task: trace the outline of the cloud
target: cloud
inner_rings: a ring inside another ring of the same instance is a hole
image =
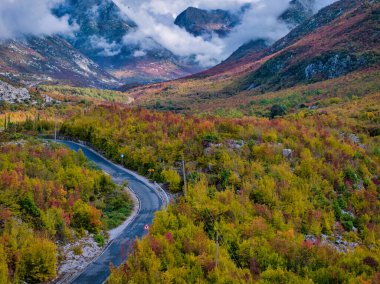
[[[288,32],[288,28],[278,19],[279,15],[287,9],[290,0],[221,0],[215,1],[201,0],[113,0],[121,9],[125,15],[137,24],[138,28],[124,37],[123,44],[133,46],[137,52],[133,56],[144,56],[148,51],[157,50],[162,47],[181,57],[197,61],[201,66],[208,67],[214,65],[225,59],[234,51],[243,44],[251,40],[262,38],[270,42],[277,40]],[[0,39],[14,38],[26,34],[34,35],[69,34],[76,28],[69,25],[67,16],[58,18],[52,14],[51,9],[65,0],[0,0]],[[246,11],[241,24],[234,29],[227,38],[220,38],[216,35],[210,40],[194,36],[174,24],[174,20],[182,11],[191,6],[203,9],[222,9],[237,12],[244,4],[250,4],[251,8]],[[113,56],[119,54],[122,48],[121,43],[109,42],[103,38],[90,38],[90,42],[95,49],[99,49],[99,54],[105,56]],[[317,10],[336,1],[330,0],[316,0],[315,10]],[[97,5],[91,10],[96,17]]]
[[[273,42],[284,36],[289,32],[289,28],[284,22],[279,20],[280,15],[288,8],[289,1],[268,0],[258,0],[253,2],[251,8],[244,14],[241,25],[237,26],[224,41],[225,56],[228,56],[243,44],[251,40],[260,39],[264,39],[269,42]]]
[[[136,50],[133,54],[134,57],[142,57],[146,55],[146,52],[142,50]]]
[[[113,0],[137,25],[138,29],[133,33],[128,35],[123,39],[126,44],[139,44],[142,50],[147,50],[157,48],[157,44],[166,48],[175,54],[184,57],[193,58],[205,67],[214,65],[225,59],[233,52],[243,44],[251,40],[258,39],[264,39],[270,42],[277,40],[289,32],[288,27],[282,22],[277,19],[288,7],[290,0],[220,0],[216,1],[204,0]],[[205,9],[222,9],[237,12],[244,4],[250,4],[250,8],[248,9],[243,17],[241,25],[237,26],[228,37],[222,39],[216,36],[209,41],[202,38],[194,36],[174,25],[175,18],[183,11],[190,6]],[[315,11],[334,2],[334,0],[315,0]]]
[[[61,0],[1,0],[0,9],[0,39],[10,39],[27,34],[32,35],[49,35],[59,33],[71,33],[74,27],[69,25],[68,21],[68,17],[57,18],[51,13],[51,9],[63,1]]]
[[[136,31],[128,34],[124,38],[124,43],[128,45],[136,45],[143,50],[153,50],[157,49],[161,46],[169,50],[176,55],[183,57],[195,56],[195,60],[206,66],[210,66],[218,62],[217,58],[218,58],[222,52],[222,43],[217,44],[215,42],[208,42],[199,37],[195,37],[188,33],[184,30],[174,25],[166,25],[145,14],[145,12],[135,11],[133,20],[136,22],[139,27]],[[210,56],[211,51],[215,56]]]
[[[89,40],[90,40],[91,47],[97,50],[98,49],[100,50],[98,54],[98,55],[103,56],[109,57],[118,55],[121,51],[122,47],[122,45],[117,43],[114,41],[110,43],[105,38],[96,36],[91,36]]]
[[[164,47],[179,56],[192,58],[204,67],[209,67],[218,63],[226,58],[241,45],[250,40],[258,38],[264,38],[270,41],[275,40],[286,34],[288,30],[284,23],[278,20],[279,15],[285,11],[289,4],[289,0],[222,0],[218,1],[200,0],[176,0],[172,1],[162,0],[113,0],[137,25],[138,29],[133,33],[125,36],[124,41],[127,45],[131,43],[140,44],[143,50],[148,50],[155,47],[158,44]],[[215,35],[209,42],[201,37],[196,37],[175,25],[174,21],[178,14],[190,6],[197,7],[204,9],[224,9],[233,12],[239,10],[246,3],[251,3],[251,7],[246,13],[241,24],[231,33],[229,37],[221,39]]]

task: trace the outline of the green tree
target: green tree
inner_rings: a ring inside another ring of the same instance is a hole
[[[309,279],[305,279],[300,277],[289,271],[284,270],[279,268],[280,269],[274,269],[276,270],[270,268],[264,272],[263,272],[261,276],[263,278],[258,282],[261,284],[267,283],[269,284],[273,283],[280,284],[309,284],[314,283]]]
[[[285,106],[284,105],[280,105],[276,104],[272,106],[270,112],[270,118],[272,119],[278,116],[284,116],[287,112],[287,110]]]
[[[78,158],[78,161],[81,166],[83,166],[87,161],[87,159],[85,155],[84,154],[82,149],[79,149],[77,154]]]
[[[4,250],[2,245],[0,243],[0,283],[4,283],[4,284],[8,283],[8,273],[7,258]]]
[[[176,192],[180,190],[180,187],[181,179],[179,175],[175,170],[170,169],[168,170],[164,170],[162,171],[162,175],[165,181],[168,182],[169,186],[169,189],[174,192]]]
[[[95,208],[89,205],[81,200],[80,200],[75,203],[74,207],[73,226],[74,227],[78,229],[86,229],[88,232],[93,233],[97,233],[101,230],[102,224],[100,220],[101,214],[101,212]]]
[[[34,240],[31,244],[22,251],[22,265],[21,265],[25,281],[29,283],[37,283],[46,282],[54,279],[56,275],[57,261],[56,253],[57,249],[55,244],[51,241],[46,239],[41,239],[39,238]]]

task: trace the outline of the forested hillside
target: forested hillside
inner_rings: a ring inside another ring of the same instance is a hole
[[[185,195],[172,204],[167,211],[159,213],[148,236],[137,242],[134,251],[125,266],[114,271],[109,283],[137,282],[164,283],[175,281],[182,283],[199,283],[252,282],[256,280],[266,283],[345,283],[355,280],[376,283],[379,279],[379,240],[380,236],[379,171],[380,154],[378,133],[367,130],[366,125],[379,126],[379,95],[373,95],[317,110],[303,110],[285,117],[272,119],[254,117],[237,119],[217,118],[201,118],[137,109],[127,109],[115,107],[97,107],[64,123],[61,129],[61,134],[88,141],[114,160],[118,160],[121,153],[125,154],[124,165],[158,181],[164,181],[173,192],[185,189]],[[185,160],[188,188],[183,187],[181,164],[182,156]],[[216,243],[219,243],[219,254],[216,261]]]
[[[380,281],[380,0],[345,0],[333,1],[303,0],[248,1],[242,6],[241,0],[221,1],[158,1],[152,0],[130,1],[96,0],[36,1],[47,10],[29,14],[45,23],[43,15],[65,22],[74,28],[70,34],[36,33],[19,41],[15,34],[29,34],[29,27],[17,28],[28,9],[25,0],[10,0],[0,9],[0,55],[0,100],[0,283],[75,283],[108,284],[147,283],[376,284]],[[226,60],[206,71],[187,77],[165,82],[160,80],[175,78],[217,61],[238,46],[242,46]],[[75,152],[64,146],[50,141],[48,137],[71,140],[64,143],[74,150],[84,144],[89,148]],[[17,32],[6,41],[1,39],[14,25]],[[175,28],[168,25],[182,10],[192,5],[178,17]],[[38,27],[37,22],[24,18],[32,28]],[[124,91],[94,89],[90,86],[119,89]],[[145,85],[141,82],[161,82]]]
[[[126,218],[118,219],[120,207],[130,209],[131,201],[106,175],[95,169],[87,161],[82,152],[77,154],[63,147],[50,143],[44,143],[33,141],[26,141],[8,142],[9,138],[2,134],[1,139],[6,141],[0,144],[0,283],[40,283],[52,280],[56,277],[57,267],[64,256],[59,253],[61,245],[75,240],[83,236],[86,230],[94,235],[100,244],[104,243],[105,236],[102,231],[119,224]]]

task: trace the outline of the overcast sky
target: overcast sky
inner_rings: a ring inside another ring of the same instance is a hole
[[[250,40],[260,38],[264,38],[270,41],[275,41],[289,32],[285,24],[278,21],[278,17],[285,11],[290,0],[113,0],[131,19],[137,23],[138,27],[136,32],[126,35],[124,40],[126,44],[135,43],[141,45],[141,51],[135,52],[136,56],[143,56],[145,50],[155,48],[154,41],[177,55],[186,57],[194,56],[199,63],[204,66],[211,66],[226,58],[241,45]],[[53,6],[64,0],[0,0],[0,39],[11,38],[22,34],[47,35],[58,33],[70,33],[75,28],[68,24],[68,19],[64,17],[60,19],[53,16],[50,11]],[[233,12],[239,9],[243,5],[248,3],[252,4],[250,9],[246,12],[240,25],[226,38],[221,39],[215,36],[211,41],[207,41],[200,37],[195,37],[178,27],[174,25],[175,18],[189,6],[205,9],[225,9]],[[335,1],[333,0],[316,0],[316,9],[321,8]],[[102,42],[103,46],[109,47],[113,43]],[[110,50],[105,50],[106,53],[113,54]]]

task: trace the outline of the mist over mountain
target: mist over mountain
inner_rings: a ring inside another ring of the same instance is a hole
[[[0,0],[0,283],[121,283],[306,283],[380,283],[380,0],[33,0]]]
[[[192,74],[213,66],[230,56],[237,49],[250,51],[250,45],[257,46],[266,45],[285,35],[291,29],[312,15],[318,1],[304,0],[281,1],[275,0],[265,1],[261,0],[255,1],[232,0],[215,2],[203,1],[181,1],[170,4],[164,1],[149,1],[95,0],[83,1],[73,0],[35,1],[32,10],[30,1],[23,0],[5,1],[0,8],[0,50],[6,57],[1,60],[1,72],[8,73],[17,72],[18,80],[34,84],[41,81],[60,82],[83,86],[116,87],[123,84],[150,83],[174,79]],[[12,41],[22,49],[10,48]],[[80,64],[76,64],[78,56],[83,58]],[[18,58],[31,58],[26,61]],[[77,56],[70,56],[75,51]]]
[[[247,4],[242,6],[239,10],[234,13],[224,10],[204,10],[190,7],[180,14],[176,19],[174,23],[195,36],[200,36],[209,41],[216,37],[224,38],[228,37],[231,33],[235,33],[232,37],[236,36],[236,29],[248,20],[244,20],[245,14],[250,12],[255,9],[254,4]],[[285,11],[277,17],[278,23],[285,31],[285,26],[290,30],[312,17],[314,15],[317,0],[292,0]],[[237,58],[242,57],[249,52],[260,50],[270,45],[276,37],[271,38],[265,34],[261,36],[254,36],[254,31],[251,36],[256,38],[242,44],[229,58]],[[258,29],[261,25],[257,24]]]
[[[204,10],[192,7],[189,7],[176,18],[174,23],[180,27],[183,28],[190,33],[195,36],[201,36],[206,39],[211,40],[214,34],[220,37],[226,37],[232,30],[235,27],[241,23],[241,15],[231,13],[225,10]]]
[[[128,92],[130,96],[137,98],[144,105],[153,105],[159,100],[162,108],[183,110],[188,107],[192,109],[213,109],[217,101],[223,105],[240,104],[244,109],[241,97],[247,96],[245,103],[249,100],[249,96],[260,95],[267,92],[280,90],[304,84],[309,84],[342,77],[353,72],[379,68],[379,41],[377,36],[379,23],[378,12],[378,1],[366,3],[359,0],[341,0],[321,9],[318,13],[307,19],[297,26],[285,36],[271,44],[268,40],[263,39],[254,41],[244,45],[226,60],[212,68],[205,71],[176,81],[140,87]],[[169,99],[171,104],[167,105]]]

